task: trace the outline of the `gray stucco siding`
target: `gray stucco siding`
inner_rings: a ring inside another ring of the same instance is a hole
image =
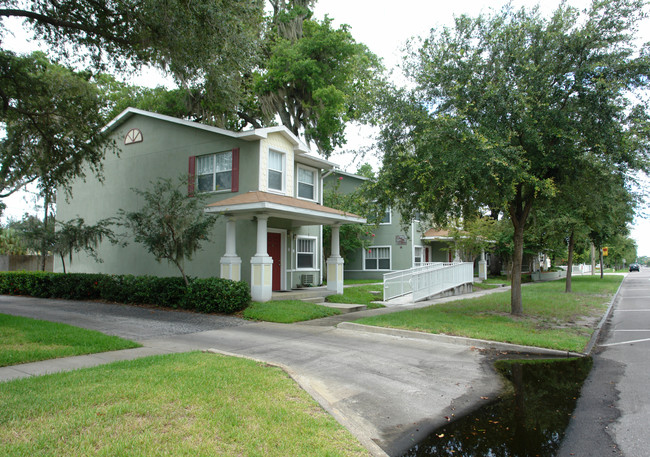
[[[72,187],[72,198],[66,201],[63,195],[58,195],[57,208],[57,220],[67,220],[79,216],[89,223],[93,223],[100,219],[117,216],[119,210],[132,211],[139,209],[143,204],[143,200],[133,192],[132,188],[146,189],[159,178],[179,179],[189,174],[189,157],[230,150],[237,147],[240,152],[239,193],[257,190],[259,175],[259,141],[245,141],[134,114],[112,134],[120,148],[119,156],[111,153],[104,159],[103,183],[90,175],[85,181],[77,180]],[[140,245],[132,241],[126,248],[118,247],[103,243],[98,252],[104,263],[99,263],[84,255],[74,256],[70,271],[122,274],[149,274],[161,276],[176,275],[178,270],[165,262],[159,263]],[[202,277],[219,275],[219,261],[225,250],[225,219],[221,217],[213,231],[212,237],[186,266],[189,275]],[[237,229],[237,242],[238,254],[243,258],[250,258],[254,252],[246,257],[249,251],[254,251],[255,227],[251,221],[239,221]],[[138,128],[142,132],[144,141],[126,146],[122,143],[126,134],[131,128]],[[215,192],[208,194],[207,203],[227,198],[237,194],[232,192]],[[242,262],[242,278],[250,277],[250,265]],[[55,271],[62,271],[59,259],[55,263]]]

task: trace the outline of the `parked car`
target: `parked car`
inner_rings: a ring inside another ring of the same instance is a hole
[[[630,272],[634,271],[639,272],[640,268],[639,264],[634,263],[629,265],[629,270]]]

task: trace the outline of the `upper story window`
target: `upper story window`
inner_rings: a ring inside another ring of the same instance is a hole
[[[232,151],[213,154],[196,157],[196,171],[198,192],[206,192],[226,190],[230,190],[232,186]]]
[[[275,151],[269,150],[268,171],[268,188],[271,190],[282,192],[284,191],[284,175],[285,163],[284,154]]]
[[[388,206],[385,210],[385,211],[381,220],[380,221],[380,225],[387,225],[391,224],[391,208],[389,207]]]
[[[316,177],[317,175],[315,170],[302,167],[303,166],[298,166],[297,171],[297,194],[298,198],[310,200],[316,200],[317,196],[316,187]]]

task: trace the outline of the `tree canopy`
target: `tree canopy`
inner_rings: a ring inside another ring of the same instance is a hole
[[[345,126],[350,121],[370,122],[374,111],[374,98],[383,85],[383,68],[379,59],[364,45],[355,41],[347,26],[334,27],[329,17],[321,21],[312,19],[311,0],[270,0],[273,10],[259,30],[261,37],[253,65],[232,67],[226,72],[219,68],[207,67],[202,79],[194,80],[168,91],[131,88],[125,88],[126,102],[137,107],[234,130],[282,124],[295,134],[316,145],[320,153],[328,157],[335,148],[345,144]],[[234,91],[229,89],[233,81],[238,82]]]
[[[489,16],[457,17],[454,27],[437,29],[409,54],[406,67],[415,89],[398,91],[385,104],[386,117],[382,133],[382,148],[385,154],[378,187],[378,198],[389,200],[406,215],[417,208],[432,215],[439,221],[476,214],[496,208],[508,214],[512,223],[514,248],[511,305],[513,314],[522,314],[521,271],[524,231],[531,211],[539,199],[559,195],[558,183],[594,161],[613,171],[648,170],[649,123],[647,109],[641,100],[629,95],[647,89],[650,60],[646,47],[635,49],[633,37],[636,25],[643,15],[644,2],[639,0],[596,0],[584,14],[564,3],[548,18],[542,17],[537,8],[516,10],[510,5]]]
[[[90,73],[76,72],[64,66],[50,62],[41,51],[28,56],[18,56],[8,51],[0,51],[0,121],[5,130],[5,136],[0,141],[0,198],[8,196],[28,183],[38,180],[40,193],[52,200],[57,185],[65,191],[73,178],[86,175],[85,166],[97,175],[101,170],[100,162],[109,144],[101,131],[104,121],[102,111],[104,104],[97,88],[90,80]]]
[[[207,69],[219,66],[225,71],[232,67],[239,68],[243,62],[248,63],[255,54],[263,12],[263,0],[194,0],[190,3],[183,0],[166,0],[146,1],[130,0],[103,2],[88,0],[1,0],[0,17],[25,17],[37,37],[55,48],[61,56],[70,59],[90,57],[95,67],[109,65],[113,68],[145,63],[157,65],[170,72],[180,81],[203,75]]]
[[[59,61],[82,68],[90,63],[89,70],[77,71],[49,59],[41,51],[25,57],[0,49],[0,126],[7,132],[0,142],[0,198],[5,197],[30,182],[38,181],[39,190],[48,205],[53,202],[56,189],[68,191],[71,180],[85,175],[88,170],[101,178],[101,161],[109,144],[101,129],[110,110],[96,83],[103,78],[96,72],[108,69],[112,71],[129,70],[147,64],[157,66],[172,75],[181,87],[186,88],[212,74],[220,74],[219,95],[222,99],[239,99],[241,73],[254,67],[258,56],[263,10],[263,0],[196,0],[189,4],[182,0],[99,2],[84,0],[48,1],[0,0],[0,20],[11,17],[25,18],[37,38],[53,50]],[[8,33],[3,20],[0,24],[0,39]]]
[[[282,123],[298,136],[303,129],[307,141],[313,141],[324,155],[329,156],[335,147],[345,144],[345,124],[350,121],[363,119],[371,113],[372,100],[365,98],[376,90],[380,81],[381,65],[378,58],[364,45],[356,42],[345,25],[335,30],[327,16],[322,22],[304,18],[299,34],[280,33],[283,29],[279,28],[271,39],[270,51],[261,70],[255,77],[255,91],[259,98],[263,114],[271,118],[277,114]]]

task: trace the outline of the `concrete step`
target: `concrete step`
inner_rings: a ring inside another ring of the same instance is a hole
[[[301,301],[313,303],[317,304],[321,304],[324,300],[324,297],[322,296],[318,296],[316,297],[302,298]]]
[[[322,302],[317,304],[339,310],[342,314],[348,313],[366,310],[367,306],[366,305],[354,304],[336,303],[326,302]]]
[[[279,291],[273,292],[272,296],[272,300],[302,300],[315,298],[319,298],[320,300],[324,300],[324,297],[334,294],[334,292],[330,291],[323,287],[316,288],[297,289],[289,291]]]

